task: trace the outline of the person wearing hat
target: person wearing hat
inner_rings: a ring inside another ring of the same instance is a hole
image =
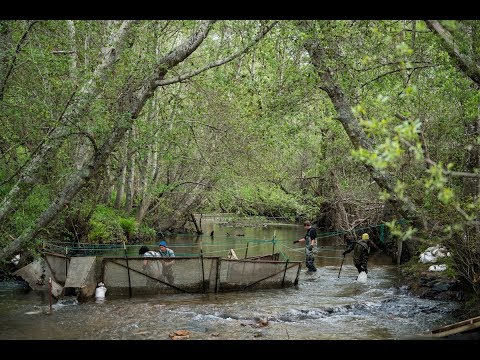
[[[368,233],[363,233],[360,241],[350,241],[347,246],[347,249],[343,252],[343,256],[352,251],[354,251],[353,256],[353,262],[359,273],[363,272],[368,273],[367,265],[370,249],[370,245],[378,249],[378,246],[369,239]]]
[[[167,245],[166,241],[163,240],[159,242],[159,252],[161,257],[175,257],[174,252],[173,250],[167,247]]]
[[[172,266],[174,262],[173,260],[169,261],[162,261],[163,270],[162,273],[162,278],[166,279],[169,283],[173,283],[174,281],[173,271]],[[160,257],[166,257],[168,258],[175,257],[175,255],[173,250],[167,247],[167,242],[163,240],[159,242],[159,249],[158,253],[160,254]]]

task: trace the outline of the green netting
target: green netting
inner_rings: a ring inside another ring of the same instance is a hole
[[[274,235],[273,240],[244,239],[233,244],[229,242],[216,242],[212,244],[200,242],[183,244],[173,244],[169,246],[174,250],[176,255],[171,266],[166,265],[172,258],[146,258],[138,256],[138,250],[143,244],[128,245],[124,244],[99,244],[54,242],[56,241],[43,242],[43,248],[46,253],[54,253],[45,258],[57,282],[64,283],[68,274],[69,259],[78,256],[96,256],[95,282],[103,281],[107,287],[109,294],[140,294],[178,292],[212,292],[290,286],[297,283],[301,262],[291,261],[285,252],[304,252],[304,248],[292,248],[276,240]],[[318,233],[317,238],[341,235],[354,232],[363,232],[375,227],[379,227],[379,242],[385,242],[385,223],[347,231],[338,231]],[[234,250],[238,260],[227,259],[230,249]],[[338,247],[334,246],[326,247],[321,245],[322,251],[337,251]],[[147,244],[151,249],[155,249],[158,244]],[[315,254],[316,257],[339,257]],[[252,253],[261,253],[266,255],[252,256]]]

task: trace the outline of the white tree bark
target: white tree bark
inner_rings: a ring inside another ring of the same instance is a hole
[[[67,26],[69,34],[71,44],[70,63],[70,76],[73,82],[77,84],[78,78],[78,67],[77,69],[78,56],[76,44],[76,32],[75,25],[73,20],[67,20]]]
[[[127,162],[126,173],[126,189],[125,193],[126,195],[125,206],[125,210],[128,214],[131,210],[133,205],[133,201],[135,189],[135,157],[134,151],[128,150],[126,162]],[[132,142],[135,143],[135,127],[133,126],[129,131],[128,138],[131,138]],[[131,142],[127,141],[127,144]]]
[[[17,182],[3,199],[0,205],[0,223],[9,215],[14,207],[15,202],[22,201],[30,192],[33,187],[38,181],[37,174],[42,165],[55,155],[60,145],[70,129],[69,123],[75,123],[84,113],[87,107],[100,91],[102,83],[106,74],[118,59],[126,43],[126,39],[130,29],[134,21],[129,20],[123,22],[121,26],[117,32],[112,33],[110,41],[103,55],[103,59],[97,67],[91,77],[84,82],[64,111],[58,122],[58,127],[55,128],[33,156],[27,166],[23,169]]]
[[[113,129],[108,138],[88,160],[81,169],[73,174],[67,181],[62,190],[58,194],[47,210],[42,213],[34,225],[27,229],[17,238],[0,250],[0,261],[10,259],[32,241],[39,231],[47,226],[70,202],[105,163],[116,146],[131,126],[133,122],[140,114],[146,102],[154,93],[156,82],[164,77],[167,72],[190,56],[200,45],[208,34],[214,21],[202,21],[198,29],[185,41],[181,43],[159,61],[158,65],[152,74],[146,78],[138,92],[133,93],[129,91],[131,84],[126,84],[122,94],[128,94],[127,98],[121,96],[117,97],[120,109],[124,109],[127,116],[119,116]]]

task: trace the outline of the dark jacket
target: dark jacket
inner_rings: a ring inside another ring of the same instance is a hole
[[[367,272],[367,265],[370,248],[370,240],[367,241],[363,240],[355,241],[350,242],[347,248],[343,254],[345,255],[353,250],[353,262],[359,272],[363,271]]]

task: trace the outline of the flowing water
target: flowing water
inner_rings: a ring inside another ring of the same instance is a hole
[[[402,339],[423,339],[431,329],[454,322],[452,311],[458,307],[456,303],[418,298],[412,295],[404,288],[394,286],[399,274],[391,259],[382,253],[372,254],[369,261],[368,281],[364,284],[356,281],[357,273],[349,253],[340,269],[344,246],[337,246],[339,239],[321,237],[316,254],[317,273],[308,274],[302,264],[298,287],[212,294],[178,294],[125,297],[110,297],[108,293],[103,301],[91,301],[79,304],[75,298],[64,298],[54,302],[49,314],[49,299],[46,294],[29,290],[28,285],[11,282],[0,283],[0,340],[17,339],[83,339],[87,340],[116,339],[132,340],[149,339],[169,339],[169,334],[176,330],[189,330],[191,339],[207,340],[276,340],[299,339],[305,340]],[[303,236],[304,227],[293,225],[273,225],[251,228],[222,226],[217,219],[203,219],[202,227],[206,234],[200,238],[181,236],[166,238],[170,246],[180,253],[181,245],[201,241],[207,249],[226,249],[245,245],[248,239],[276,239],[275,249],[284,252],[292,260],[304,261],[303,247],[299,244],[293,245],[292,241]],[[257,249],[253,246],[249,247],[249,255],[272,250],[272,244],[268,243]],[[214,230],[213,240],[209,235]]]

